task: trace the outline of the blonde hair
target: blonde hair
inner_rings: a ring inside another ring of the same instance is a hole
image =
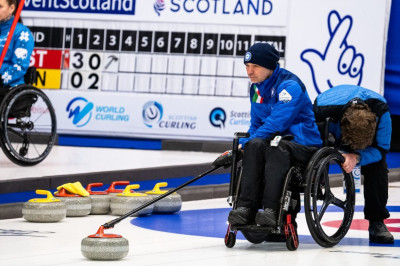
[[[371,145],[373,141],[375,135],[375,131],[377,123],[376,120],[376,116],[371,110],[368,105],[361,103],[353,104],[346,109],[340,122],[341,126],[342,136],[342,142],[350,146],[351,149],[356,150],[362,150]]]

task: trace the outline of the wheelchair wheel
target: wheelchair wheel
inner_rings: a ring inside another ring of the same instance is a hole
[[[1,121],[0,132],[1,137],[0,144],[6,156],[13,162],[22,166],[28,166],[37,164],[44,160],[50,152],[54,144],[56,136],[56,118],[54,109],[48,97],[41,90],[29,85],[21,85],[12,89],[4,98],[1,104],[0,111],[0,117]]]
[[[230,248],[234,247],[234,246],[236,242],[236,237],[235,233],[231,232],[229,232],[225,237],[225,243],[226,247]]]
[[[352,175],[344,172],[340,165],[344,160],[343,156],[336,150],[328,147],[324,147],[316,152],[308,164],[306,172],[306,185],[304,196],[304,204],[306,220],[311,234],[315,241],[322,247],[331,247],[339,243],[349,230],[353,218],[354,212],[355,198],[354,183]],[[329,174],[329,166],[337,163],[342,172],[341,174],[345,184],[346,192],[334,193],[331,189]],[[340,225],[336,228],[325,226],[324,223],[333,219],[338,220]],[[334,212],[334,215],[329,215],[330,210]]]
[[[266,232],[256,232],[248,230],[243,230],[241,231],[244,237],[251,243],[255,244],[259,244],[265,241],[267,237],[268,234],[264,233]]]
[[[294,237],[290,235],[286,240],[286,246],[288,250],[293,251],[297,250],[298,246],[298,243],[295,242],[293,238]]]

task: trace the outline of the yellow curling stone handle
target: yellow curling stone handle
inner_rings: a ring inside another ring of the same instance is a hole
[[[168,183],[166,182],[159,182],[161,183],[157,183],[154,187],[152,191],[145,192],[147,193],[145,194],[159,195],[164,194],[169,191],[167,190],[160,190],[160,187],[164,187],[168,186]],[[172,193],[175,194],[175,193],[176,192]]]
[[[138,184],[133,184],[125,187],[124,191],[121,193],[117,194],[117,196],[134,197],[138,197],[147,196],[147,195],[143,193],[140,193],[134,192],[132,194],[131,190],[140,188],[140,185]]]
[[[41,203],[50,202],[60,202],[60,200],[59,199],[55,199],[51,192],[46,190],[36,190],[36,194],[43,195],[47,195],[47,197],[45,198],[34,198],[29,200],[29,202],[43,202]]]

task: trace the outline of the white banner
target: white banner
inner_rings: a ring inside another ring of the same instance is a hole
[[[375,91],[383,95],[383,81],[387,30],[391,0],[359,0],[353,1],[341,0],[331,1],[309,0],[297,0],[291,2],[288,30],[287,45],[286,67],[298,75],[306,85],[311,99],[315,98],[318,94],[336,85],[347,84],[359,85]]]
[[[58,133],[63,134],[82,134],[112,136],[128,136],[142,138],[219,139],[230,140],[235,132],[247,132],[250,122],[250,103],[248,99],[235,98],[228,101],[222,101],[218,98],[143,94],[132,94],[128,93],[120,94],[101,92],[54,91],[50,90],[46,92],[56,110]]]

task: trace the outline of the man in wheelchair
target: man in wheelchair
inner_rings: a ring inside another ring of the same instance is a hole
[[[312,105],[304,85],[298,77],[287,70],[280,67],[278,63],[279,53],[274,47],[266,43],[257,43],[250,47],[245,55],[244,62],[248,76],[252,83],[250,89],[251,111],[251,124],[248,132],[251,137],[240,139],[240,146],[244,151],[243,164],[243,171],[239,195],[236,208],[229,213],[228,220],[231,225],[242,225],[257,224],[261,226],[276,226],[282,188],[286,173],[294,163],[306,164],[314,153],[322,143],[312,109]],[[293,220],[300,209],[299,203],[295,210],[290,210]],[[291,135],[293,140],[281,140],[280,136]],[[300,195],[295,195],[298,203],[300,202]]]
[[[386,160],[386,155],[389,151],[391,138],[391,120],[389,110],[386,101],[382,96],[375,92],[358,86],[350,85],[342,85],[331,88],[318,96],[314,103],[314,111],[317,122],[323,121],[328,117],[333,118],[337,123],[331,123],[329,131],[335,136],[336,142],[336,147],[342,151],[345,161],[341,167],[348,173],[352,171],[356,164],[361,165],[361,172],[364,177],[364,192],[365,204],[364,213],[365,217],[369,222],[369,238],[371,242],[390,244],[394,242],[393,236],[382,221],[390,216],[386,206],[388,198],[388,172]]]

